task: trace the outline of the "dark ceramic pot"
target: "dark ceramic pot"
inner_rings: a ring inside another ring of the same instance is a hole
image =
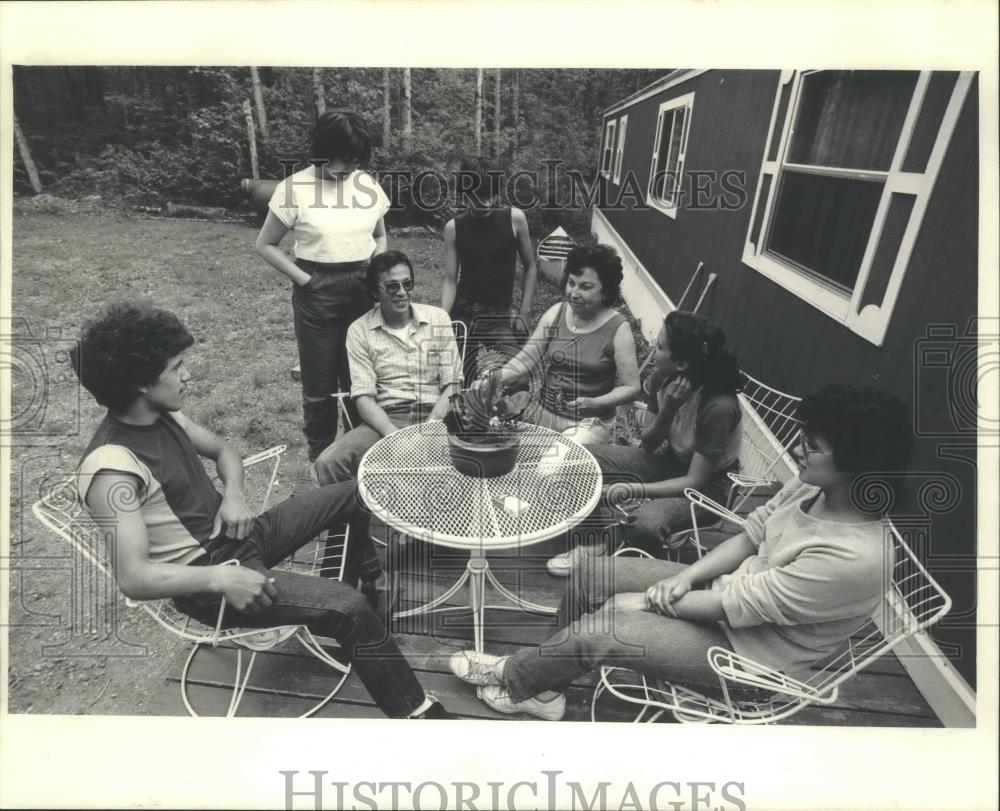
[[[467,441],[448,433],[449,450],[453,465],[460,473],[479,478],[490,478],[503,475],[511,471],[516,463],[520,440],[519,435],[515,434],[499,444],[480,444]]]

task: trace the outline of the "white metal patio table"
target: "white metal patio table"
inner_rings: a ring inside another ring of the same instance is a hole
[[[486,554],[492,551],[524,547],[553,537],[572,528],[591,512],[600,499],[602,477],[595,459],[583,446],[553,431],[531,425],[523,425],[517,461],[510,473],[492,478],[476,478],[459,472],[452,466],[444,422],[434,421],[404,428],[384,437],[364,455],[358,470],[358,491],[373,514],[396,531],[435,545],[471,552],[462,576],[440,596],[420,606],[393,614],[394,618],[453,611],[472,612],[476,650],[483,651],[484,610],[525,610],[542,614],[554,614],[556,609],[523,599],[500,582],[490,569]],[[445,603],[468,583],[468,604],[452,606]],[[509,604],[486,604],[485,591],[488,584]]]

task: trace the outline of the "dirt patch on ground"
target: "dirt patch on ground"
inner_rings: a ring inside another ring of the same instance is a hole
[[[300,419],[300,392],[289,371],[296,360],[289,283],[264,264],[253,251],[254,230],[235,224],[132,218],[104,211],[43,210],[15,214],[13,231],[14,323],[2,327],[16,335],[12,373],[12,412],[15,428],[11,482],[9,660],[9,711],[16,713],[142,714],[148,698],[162,687],[169,665],[186,646],[139,611],[128,609],[113,587],[32,516],[30,505],[56,482],[72,472],[103,411],[76,382],[65,356],[82,323],[110,300],[142,296],[179,313],[197,340],[188,361],[193,375],[185,411],[232,442],[244,454],[282,443],[289,446],[274,497],[280,500],[309,485]],[[420,233],[390,235],[390,244],[411,256],[416,269],[416,300],[438,303],[444,252],[439,238]],[[558,290],[540,282],[533,318],[558,297]]]

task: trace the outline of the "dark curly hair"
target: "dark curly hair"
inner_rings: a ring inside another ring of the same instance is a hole
[[[618,301],[623,277],[622,262],[616,251],[609,246],[596,243],[575,246],[567,255],[561,286],[564,293],[569,275],[579,276],[585,268],[592,268],[599,277],[602,287],[602,299],[604,304],[610,306]]]
[[[899,399],[879,389],[836,384],[828,386],[816,393],[804,398],[797,409],[797,415],[803,424],[803,432],[810,437],[822,437],[832,446],[834,464],[838,470],[853,474],[876,472],[902,472],[908,467],[912,453],[914,437],[908,409]]]
[[[311,159],[322,161],[340,160],[365,165],[370,161],[372,145],[372,137],[366,121],[357,113],[346,111],[331,111],[322,114],[314,124],[311,134]]]
[[[744,379],[735,356],[726,348],[726,338],[722,329],[712,321],[700,315],[676,310],[667,315],[664,322],[668,348],[674,361],[689,364],[685,373],[694,387],[701,386],[714,392],[735,393],[742,390]]]
[[[391,250],[378,254],[372,258],[366,270],[366,284],[372,296],[378,299],[379,276],[400,264],[405,264],[409,269],[411,282],[414,278],[413,263],[406,254],[397,250]]]
[[[94,397],[98,403],[113,411],[122,411],[130,407],[140,393],[137,387],[153,385],[165,369],[170,358],[175,357],[194,343],[194,339],[177,316],[170,312],[139,302],[112,303],[95,319],[85,322],[79,342],[70,352],[73,367],[82,384]]]

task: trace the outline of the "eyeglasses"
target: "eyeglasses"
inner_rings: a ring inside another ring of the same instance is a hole
[[[392,281],[378,286],[384,291],[389,294],[396,294],[402,290],[410,293],[414,288],[414,282],[411,278],[403,281]]]
[[[833,451],[825,451],[811,443],[811,442],[804,433],[800,433],[799,438],[799,447],[803,456],[807,456],[811,454],[829,454]]]

